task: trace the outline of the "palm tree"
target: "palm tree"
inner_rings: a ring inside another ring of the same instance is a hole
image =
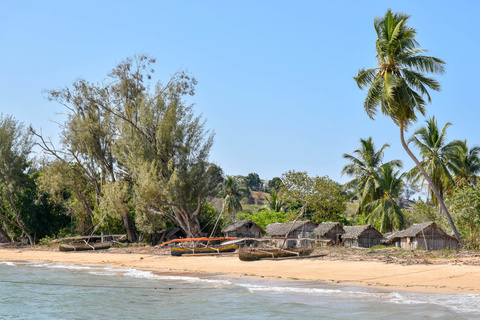
[[[457,186],[475,185],[477,182],[477,176],[480,172],[480,147],[476,146],[470,149],[466,140],[462,141],[457,141],[457,149],[455,155],[451,160],[452,164],[451,168],[454,174],[454,180]]]
[[[385,16],[375,18],[374,25],[377,35],[376,47],[378,67],[369,69],[360,69],[357,77],[353,77],[361,90],[369,87],[364,104],[364,108],[368,116],[373,119],[380,105],[383,114],[389,116],[400,129],[400,139],[403,147],[422,173],[429,184],[446,216],[457,238],[461,240],[460,236],[439,192],[421,164],[408,147],[405,141],[404,132],[408,126],[417,120],[416,111],[425,116],[426,101],[423,99],[426,95],[428,103],[432,101],[427,89],[439,91],[440,85],[437,80],[428,77],[423,73],[444,73],[444,61],[434,57],[422,55],[427,50],[419,48],[419,43],[415,40],[416,30],[406,25],[410,16],[400,13],[394,13],[389,9]]]
[[[398,176],[399,171],[395,172],[393,166],[386,164],[379,168],[378,173],[376,176],[376,181],[382,193],[378,199],[371,202],[365,207],[368,214],[366,218],[367,223],[373,224],[379,226],[379,231],[383,233],[394,230],[402,230],[405,224],[405,218],[396,200],[397,200],[402,188],[402,175]]]
[[[378,169],[382,164],[385,148],[389,147],[389,144],[384,144],[378,151],[376,149],[371,136],[367,140],[360,139],[361,147],[353,151],[356,156],[344,153],[343,158],[350,160],[351,162],[344,166],[342,170],[342,175],[345,174],[356,178],[346,183],[344,187],[349,188],[353,188],[358,194],[358,203],[356,213],[359,214],[363,213],[365,205],[374,200],[378,199],[380,193],[375,182],[375,176]],[[393,160],[387,163],[394,167],[401,167],[403,163],[399,160]]]
[[[412,137],[407,142],[412,143],[420,150],[420,154],[423,159],[421,163],[431,178],[434,185],[443,199],[445,190],[450,190],[454,183],[453,178],[450,173],[449,169],[452,165],[452,160],[457,150],[458,141],[453,141],[446,144],[446,129],[452,124],[448,122],[440,132],[435,116],[426,121],[426,126],[416,130]],[[423,176],[418,167],[414,167],[408,175],[414,177],[415,181],[419,181]],[[432,199],[436,206],[438,206],[438,200],[432,191]]]
[[[267,203],[266,204],[266,208],[272,211],[281,212],[284,207],[286,203],[281,199],[280,198],[277,191],[276,190],[272,190],[269,198],[266,197],[265,199]]]
[[[233,177],[227,176],[224,182],[224,186],[226,195],[223,203],[222,212],[226,212],[231,219],[234,220],[235,213],[242,210],[242,206],[240,202],[241,196],[240,190],[236,182]]]

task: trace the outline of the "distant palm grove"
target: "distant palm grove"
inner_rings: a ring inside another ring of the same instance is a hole
[[[377,38],[375,45],[377,65],[373,68],[361,68],[353,79],[359,88],[365,90],[364,111],[373,120],[379,113],[390,118],[399,131],[399,141],[416,166],[404,169],[402,161],[386,157],[390,144],[376,145],[373,137],[358,137],[358,149],[344,151],[342,174],[351,180],[342,185],[325,176],[311,176],[306,172],[291,170],[269,180],[263,179],[256,173],[247,173],[243,176],[226,175],[208,156],[215,137],[205,121],[187,101],[195,94],[197,80],[186,71],[179,71],[164,83],[152,83],[155,59],[146,55],[137,55],[120,62],[101,82],[95,83],[79,78],[71,85],[57,90],[46,90],[45,95],[51,102],[60,104],[66,117],[60,128],[59,139],[52,140],[44,136],[40,130],[26,125],[9,115],[0,115],[0,241],[7,242],[24,240],[31,244],[46,243],[55,238],[80,235],[109,234],[126,234],[129,242],[153,242],[162,231],[178,227],[186,238],[219,235],[222,228],[236,220],[252,220],[264,229],[269,223],[292,221],[303,210],[302,219],[316,222],[337,221],[344,225],[372,225],[383,233],[407,228],[414,223],[433,221],[450,232],[468,248],[479,249],[480,223],[480,148],[462,139],[449,141],[447,132],[452,123],[439,123],[432,117],[418,123],[418,117],[426,115],[427,104],[432,102],[428,90],[440,91],[440,83],[430,75],[444,73],[444,60],[426,55],[416,39],[416,30],[408,25],[409,15],[389,11],[373,20]],[[410,128],[411,136],[405,138],[405,131]]]

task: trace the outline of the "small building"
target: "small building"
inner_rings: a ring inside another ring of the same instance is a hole
[[[400,247],[400,243],[399,243],[401,231],[394,231],[383,234],[384,238],[380,242],[384,245],[395,245],[396,247]]]
[[[334,244],[341,243],[341,238],[345,231],[339,222],[322,222],[314,229],[313,233],[315,233],[318,240],[321,240],[321,244],[322,243]]]
[[[282,245],[285,239],[287,238],[285,245],[287,247],[302,247],[310,245],[308,239],[312,239],[314,238],[312,233],[317,226],[316,224],[310,221],[298,221],[294,222],[289,222],[281,225],[274,229],[269,235],[276,245]]]
[[[244,221],[239,221],[235,222],[224,228],[221,232],[227,237],[250,238],[261,238],[265,231],[259,226],[251,220],[246,220]]]
[[[269,236],[278,228],[283,224],[281,223],[271,223],[267,225],[265,229],[267,236]]]
[[[400,232],[396,235],[398,239],[399,246],[405,249],[410,249],[423,248],[427,250],[441,250],[446,249],[455,250],[460,248],[459,241],[454,237],[445,233],[442,229],[437,226],[435,222],[427,222],[418,224],[414,224],[407,229]]]
[[[369,248],[380,244],[382,239],[383,239],[383,235],[371,225],[365,225],[361,226],[344,226],[345,233],[342,237],[344,245],[352,247]]]

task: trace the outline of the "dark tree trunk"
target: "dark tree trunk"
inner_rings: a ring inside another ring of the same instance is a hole
[[[128,214],[127,212],[126,214],[124,214],[122,218],[123,218],[124,224],[127,234],[128,240],[131,242],[137,242],[137,238],[133,228],[132,224],[129,219]]]
[[[0,238],[5,242],[12,242],[12,241],[9,235],[1,228],[0,229]]]

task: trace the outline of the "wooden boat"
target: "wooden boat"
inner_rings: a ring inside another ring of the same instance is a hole
[[[269,248],[247,248],[239,250],[239,259],[242,261],[253,261],[265,259],[273,259],[289,257],[300,257],[309,256],[313,252],[313,248],[299,248],[291,249]]]
[[[110,243],[97,243],[93,244],[83,243],[71,243],[67,244],[60,244],[59,249],[60,251],[65,252],[79,251],[98,250],[103,250],[108,249],[113,245]]]
[[[214,247],[188,247],[172,246],[171,249],[171,255],[174,256],[180,256],[184,254],[209,254],[224,253],[233,252],[237,250],[238,249],[238,245],[237,244],[233,244],[233,245]]]
[[[161,247],[172,243],[191,242],[209,242],[211,243],[219,241],[228,240],[238,240],[238,238],[236,237],[218,237],[214,238],[208,237],[202,237],[198,238],[184,238],[176,239],[166,242],[160,244],[155,247]]]

